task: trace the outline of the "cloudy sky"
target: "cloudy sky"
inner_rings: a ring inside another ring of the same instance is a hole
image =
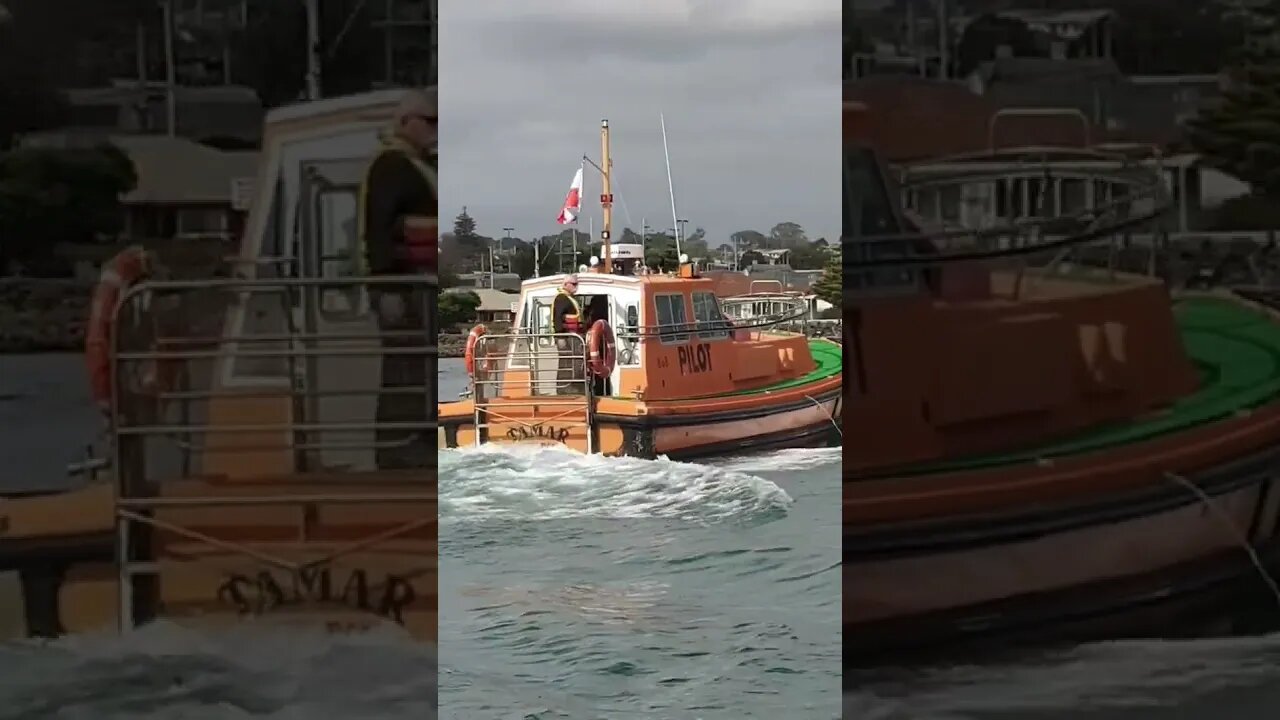
[[[638,232],[642,218],[658,231],[673,227],[658,114],[665,113],[678,212],[690,221],[686,232],[702,226],[713,249],[741,228],[766,232],[779,221],[801,223],[811,238],[838,238],[839,190],[841,1],[835,0],[522,0],[518,2],[454,0],[440,4],[440,197],[443,230],[465,204],[483,235],[500,236],[505,226],[526,239],[560,231],[555,219],[582,154],[600,161],[599,120],[610,120],[615,193],[614,234],[629,225]],[[587,231],[587,216],[594,216],[598,235],[600,177],[588,164],[580,230]]]

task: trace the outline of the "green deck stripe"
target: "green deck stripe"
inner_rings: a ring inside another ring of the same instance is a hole
[[[1044,458],[1078,455],[1150,440],[1225,419],[1242,410],[1259,407],[1280,398],[1280,324],[1256,311],[1224,299],[1196,298],[1175,303],[1174,313],[1188,356],[1201,372],[1201,388],[1160,412],[1138,420],[1096,428],[1067,440],[1010,453],[987,455],[911,468],[904,471],[915,474],[981,469],[1035,461]]]

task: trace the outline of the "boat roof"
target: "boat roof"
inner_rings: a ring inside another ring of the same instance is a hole
[[[313,131],[317,129],[338,125],[389,124],[400,101],[410,89],[406,88],[394,88],[296,103],[276,108],[267,113],[264,125],[264,147],[273,139],[300,131]]]
[[[265,118],[262,148],[252,190],[253,196],[240,246],[240,258],[256,258],[261,255],[263,239],[267,232],[275,195],[288,192],[279,187],[278,180],[286,159],[285,146],[298,142],[316,142],[346,136],[368,135],[371,154],[376,135],[389,128],[396,108],[409,88],[395,88],[302,102],[270,110]],[[257,266],[250,265],[244,272],[257,273]],[[322,146],[333,150],[343,143]]]
[[[700,277],[688,278],[662,274],[640,275],[629,275],[583,272],[574,274],[578,277],[579,286],[624,285],[669,289],[674,286],[686,286],[690,283],[701,285],[714,285],[713,278]],[[559,287],[570,274],[562,273],[560,274],[525,280],[522,284],[522,290],[540,289],[546,287]]]
[[[271,110],[266,114],[265,123],[268,128],[284,123],[330,115],[347,115],[355,113],[384,110],[389,114],[404,95],[406,89],[396,88],[328,98],[312,101],[305,101],[278,107]]]

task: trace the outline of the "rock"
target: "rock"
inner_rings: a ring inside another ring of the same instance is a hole
[[[459,358],[464,357],[467,334],[439,334],[437,343],[438,345],[440,358]]]
[[[77,351],[83,348],[84,332],[93,286],[88,283],[70,280],[26,278],[2,278],[0,282],[0,353],[21,353]]]

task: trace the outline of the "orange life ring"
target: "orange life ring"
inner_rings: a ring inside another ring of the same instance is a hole
[[[114,318],[121,295],[130,287],[150,271],[151,260],[149,255],[141,246],[130,246],[111,258],[103,267],[92,298],[89,318],[86,327],[85,354],[92,396],[101,409],[109,410],[112,402],[114,381],[111,362],[114,333]],[[147,370],[147,376],[153,378],[157,377],[154,370]]]
[[[466,342],[464,354],[464,363],[468,376],[474,377],[475,373],[476,348],[480,338],[487,333],[487,328],[482,324],[478,324],[471,329]]]
[[[586,343],[589,352],[588,363],[591,373],[597,377],[604,378],[611,375],[616,365],[617,356],[614,335],[610,326],[605,320],[599,319],[592,324],[586,336]]]

